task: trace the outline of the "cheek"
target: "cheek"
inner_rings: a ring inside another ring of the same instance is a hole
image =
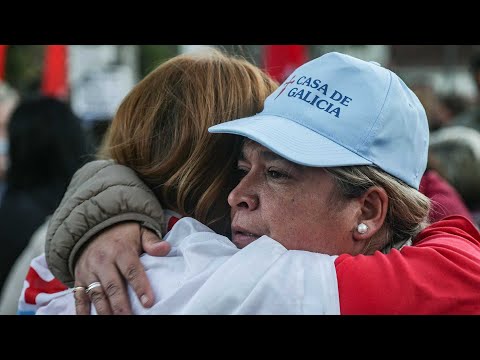
[[[337,254],[343,251],[345,235],[348,231],[343,212],[338,212],[330,211],[324,200],[316,197],[310,197],[298,202],[298,197],[290,203],[295,205],[290,208],[290,212],[280,219],[279,229],[282,230],[281,235],[285,241],[281,243],[287,248],[292,249],[304,250],[331,254]]]
[[[271,236],[278,241],[288,249],[315,250],[318,245],[319,234],[323,231],[324,226],[321,220],[324,218],[324,214],[319,212],[319,207],[314,199],[301,197],[291,197],[282,202],[277,208],[270,218],[270,226]]]
[[[260,211],[256,216],[264,222],[268,227],[269,235],[276,240],[281,242],[290,239],[295,230],[299,226],[297,225],[298,219],[298,210],[296,206],[295,198],[291,197],[292,196],[287,197],[283,194],[275,193],[268,196],[264,196],[261,204]]]

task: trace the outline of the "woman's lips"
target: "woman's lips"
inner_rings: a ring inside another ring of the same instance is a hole
[[[246,246],[259,238],[261,236],[252,233],[240,231],[233,231],[232,234],[232,240],[235,245],[239,248],[242,248]]]

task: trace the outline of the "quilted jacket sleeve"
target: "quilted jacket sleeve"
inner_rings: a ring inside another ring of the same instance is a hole
[[[161,235],[165,227],[163,210],[158,200],[150,188],[144,184],[133,170],[125,166],[117,164],[111,160],[96,160],[85,165],[75,173],[65,194],[59,206],[53,214],[48,227],[45,249],[48,265],[53,274],[67,286],[73,286],[74,280],[74,266],[80,249],[94,236],[109,226],[125,221],[136,221]]]

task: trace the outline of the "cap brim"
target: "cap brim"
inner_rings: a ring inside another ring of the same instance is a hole
[[[307,166],[318,167],[350,166],[357,165],[369,165],[373,163],[329,139],[293,121],[274,115],[256,115],[251,117],[230,121],[210,127],[208,131],[212,133],[223,133],[239,135],[250,139],[262,145],[286,159],[298,164]]]

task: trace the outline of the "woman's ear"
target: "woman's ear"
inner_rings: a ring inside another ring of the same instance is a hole
[[[387,214],[389,197],[386,192],[382,187],[375,186],[368,189],[358,200],[360,203],[360,211],[356,226],[353,232],[353,236],[354,240],[364,242],[370,239],[382,228]]]

